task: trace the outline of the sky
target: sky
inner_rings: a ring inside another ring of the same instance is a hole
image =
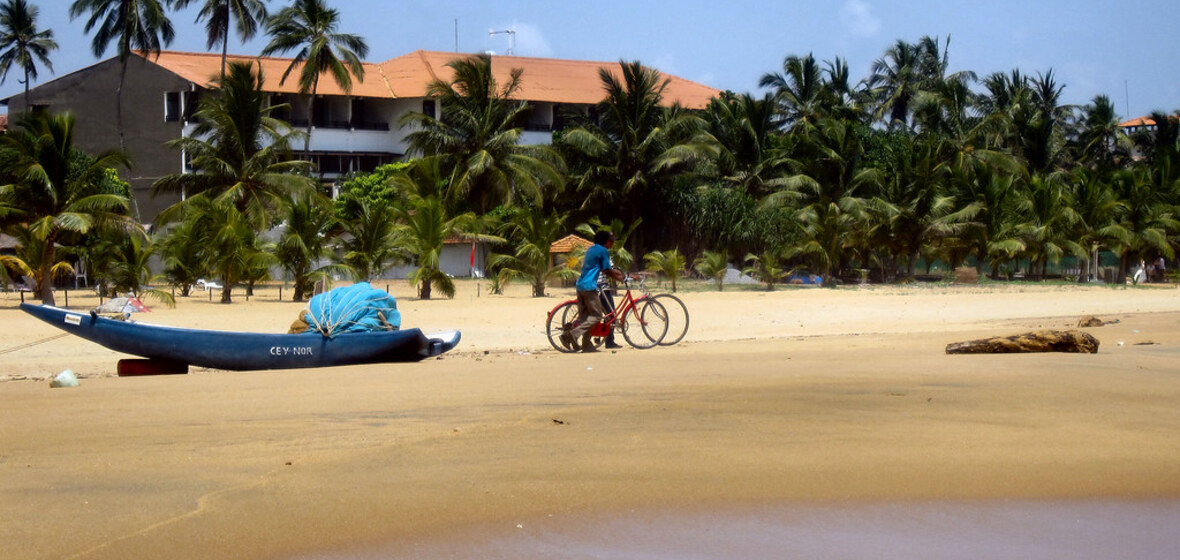
[[[868,77],[872,63],[897,41],[915,42],[926,35],[949,40],[949,59],[951,71],[970,70],[981,76],[1018,69],[1029,75],[1052,70],[1068,104],[1087,104],[1097,94],[1108,94],[1122,118],[1180,109],[1180,35],[1173,30],[1180,19],[1180,0],[723,0],[594,0],[328,0],[341,14],[340,31],[364,36],[371,48],[367,61],[378,62],[417,50],[508,53],[510,36],[515,55],[602,61],[637,60],[662,71],[723,90],[758,94],[761,75],[781,71],[784,57],[812,53],[819,61],[845,57],[854,81]],[[52,30],[60,48],[51,54],[54,73],[42,68],[39,84],[98,62],[91,50],[91,35],[84,32],[85,16],[71,22],[67,12],[72,0],[29,0],[41,9],[38,27]],[[193,23],[202,0],[193,0],[191,8],[170,15],[177,34],[169,50],[205,52],[204,23]],[[232,36],[230,52],[256,55],[266,43],[263,37],[244,45]],[[16,95],[24,89],[15,70],[0,87],[0,97]],[[272,13],[290,0],[269,0]],[[515,30],[515,35],[488,33],[493,31]],[[103,59],[116,54],[109,49]]]

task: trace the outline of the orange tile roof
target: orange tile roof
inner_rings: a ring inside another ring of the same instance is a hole
[[[1156,124],[1154,120],[1149,117],[1135,117],[1137,118],[1130,119],[1120,123],[1118,126],[1123,127],[1151,126]]]
[[[574,234],[571,234],[552,243],[550,247],[550,253],[570,253],[575,247],[587,248],[591,247],[594,243]]]
[[[1118,126],[1123,127],[1156,126],[1156,121],[1149,116],[1141,116],[1121,122]],[[1180,121],[1180,116],[1174,115],[1169,115],[1169,120],[1176,121]]]
[[[534,101],[574,104],[593,104],[602,101],[604,94],[598,71],[603,67],[619,76],[619,63],[508,56],[492,56],[493,73],[500,84],[505,82],[513,68],[523,69],[519,98]],[[354,82],[352,95],[379,98],[423,98],[428,83],[436,78],[449,79],[452,71],[445,65],[452,60],[472,55],[456,53],[419,50],[384,62],[364,64],[365,73],[363,82]],[[194,83],[206,85],[220,73],[220,55],[213,53],[195,53],[162,51],[154,62]],[[678,102],[685,107],[697,109],[704,108],[712,98],[720,94],[720,90],[664,73],[669,82],[663,95],[667,105]],[[282,85],[278,81],[290,63],[291,58],[256,57],[230,55],[229,60],[255,62],[261,66],[265,79],[265,89],[272,92],[298,93],[297,68]],[[317,92],[327,95],[344,95],[332,79],[322,79]]]

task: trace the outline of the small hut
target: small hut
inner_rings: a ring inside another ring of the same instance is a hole
[[[560,264],[568,264],[570,258],[570,254],[579,249],[583,252],[594,244],[593,242],[574,234],[570,234],[563,238],[556,241],[551,244],[549,252],[551,266],[556,266]],[[573,285],[573,281],[559,279],[555,278],[549,282],[552,287],[568,287]]]

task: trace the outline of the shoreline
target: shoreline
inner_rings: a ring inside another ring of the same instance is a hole
[[[461,534],[463,530],[555,516],[595,515],[644,508],[691,512],[746,506],[939,500],[1180,499],[1180,410],[1180,290],[1051,290],[933,293],[916,290],[684,293],[694,320],[685,344],[664,348],[566,356],[549,349],[541,331],[544,312],[562,299],[517,297],[421,302],[398,297],[406,322],[454,323],[472,348],[420,363],[259,372],[198,371],[182,376],[119,379],[102,373],[110,358],[74,343],[69,358],[45,356],[46,365],[81,359],[96,366],[78,389],[49,389],[44,381],[0,382],[0,536],[13,558],[313,558],[359,547]],[[947,342],[1075,324],[1082,310],[1120,323],[1086,330],[1101,340],[1099,354],[947,356]],[[226,315],[242,326],[287,318],[288,305],[262,302],[241,306],[183,306],[166,318],[198,323]],[[31,322],[21,322],[21,332],[5,332],[6,338],[40,336]],[[0,308],[6,326],[22,312]]]

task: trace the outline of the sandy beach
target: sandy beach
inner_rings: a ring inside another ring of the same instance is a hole
[[[120,355],[74,337],[52,339],[59,331],[18,311],[19,296],[0,293],[0,559],[240,558],[265,559],[366,557],[353,550],[413,551],[413,544],[484,536],[544,526],[544,520],[574,520],[644,511],[704,512],[735,508],[822,508],[854,505],[1013,500],[1044,504],[1075,500],[1180,501],[1180,291],[1175,287],[932,285],[680,293],[693,318],[686,341],[673,347],[570,356],[550,349],[544,335],[544,313],[573,292],[555,288],[547,298],[530,298],[524,285],[496,297],[474,282],[461,282],[455,299],[418,301],[404,281],[388,281],[407,326],[464,333],[457,351],[419,363],[263,372],[229,372],[194,368],[189,375],[118,379],[112,372]],[[213,304],[201,292],[171,309],[156,305],[138,321],[223,330],[283,332],[301,308],[269,289],[230,305]],[[947,343],[1046,328],[1072,328],[1086,314],[1117,323],[1086,329],[1102,343],[1098,354],[945,355]],[[51,389],[48,380],[67,367],[82,377],[80,387]],[[71,293],[70,306],[81,309],[98,303]]]

